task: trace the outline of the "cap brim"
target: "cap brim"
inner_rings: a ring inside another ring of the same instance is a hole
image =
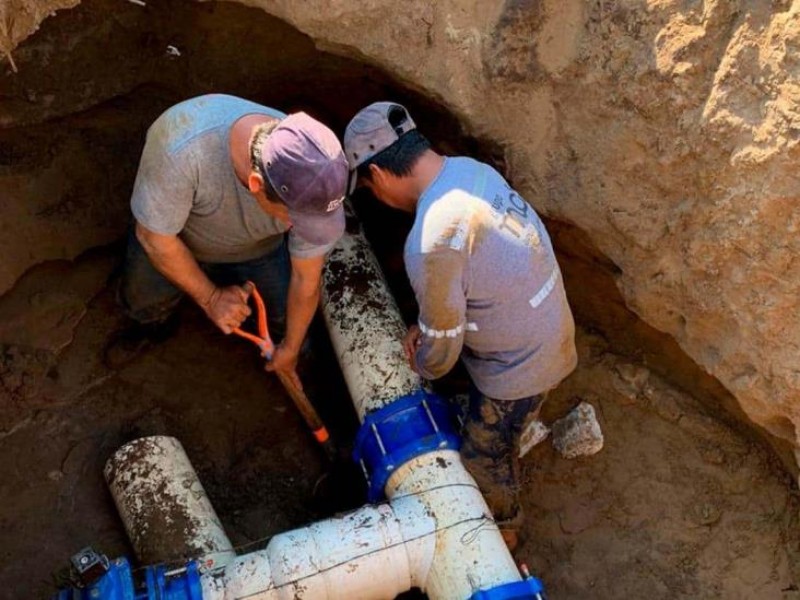
[[[334,211],[323,213],[296,212],[289,209],[289,213],[294,233],[310,244],[322,246],[334,243],[343,235],[345,228],[345,216],[343,206],[339,205]]]

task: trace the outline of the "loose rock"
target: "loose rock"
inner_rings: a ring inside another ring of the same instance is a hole
[[[542,442],[550,435],[551,431],[544,423],[539,420],[534,420],[524,429],[520,437],[519,452],[519,457],[522,458],[535,446]]]
[[[602,432],[592,405],[586,402],[582,402],[565,417],[555,422],[552,428],[554,446],[564,458],[575,458],[579,456],[589,456],[597,453],[603,448],[604,440]]]

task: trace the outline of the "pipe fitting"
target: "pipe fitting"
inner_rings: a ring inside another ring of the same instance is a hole
[[[458,449],[460,445],[460,438],[456,430],[454,417],[447,401],[420,388],[415,392],[397,399],[383,407],[365,415],[363,423],[356,437],[354,457],[361,465],[368,483],[368,500],[375,503],[384,497],[384,486],[393,472],[409,460],[426,453],[447,448]]]

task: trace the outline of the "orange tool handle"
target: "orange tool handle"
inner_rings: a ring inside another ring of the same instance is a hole
[[[256,313],[257,321],[258,336],[250,333],[239,328],[234,328],[233,333],[256,344],[261,350],[264,357],[270,360],[274,350],[274,344],[271,339],[268,332],[266,307],[260,294],[255,286],[252,282],[248,282],[252,287],[251,295],[256,305],[257,315]]]
[[[310,401],[302,390],[295,386],[290,378],[277,372],[278,377],[319,444],[321,445],[327,457],[332,461],[336,458],[337,452],[327,430]],[[274,345],[268,333],[266,307],[256,287],[252,282],[248,282],[252,287],[252,296],[256,305],[258,336],[238,328],[233,329],[233,333],[256,344],[261,350],[263,357],[270,360],[274,351]]]

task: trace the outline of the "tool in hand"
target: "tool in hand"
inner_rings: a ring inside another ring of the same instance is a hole
[[[315,409],[302,389],[298,388],[290,378],[280,372],[276,372],[282,384],[325,453],[327,458],[332,461],[337,458],[337,451],[327,430]],[[233,333],[252,342],[260,348],[262,356],[267,360],[271,360],[275,350],[274,344],[269,334],[267,323],[267,312],[263,300],[254,284],[249,282],[252,288],[251,294],[256,306],[256,317],[258,336],[239,328],[233,329]]]

